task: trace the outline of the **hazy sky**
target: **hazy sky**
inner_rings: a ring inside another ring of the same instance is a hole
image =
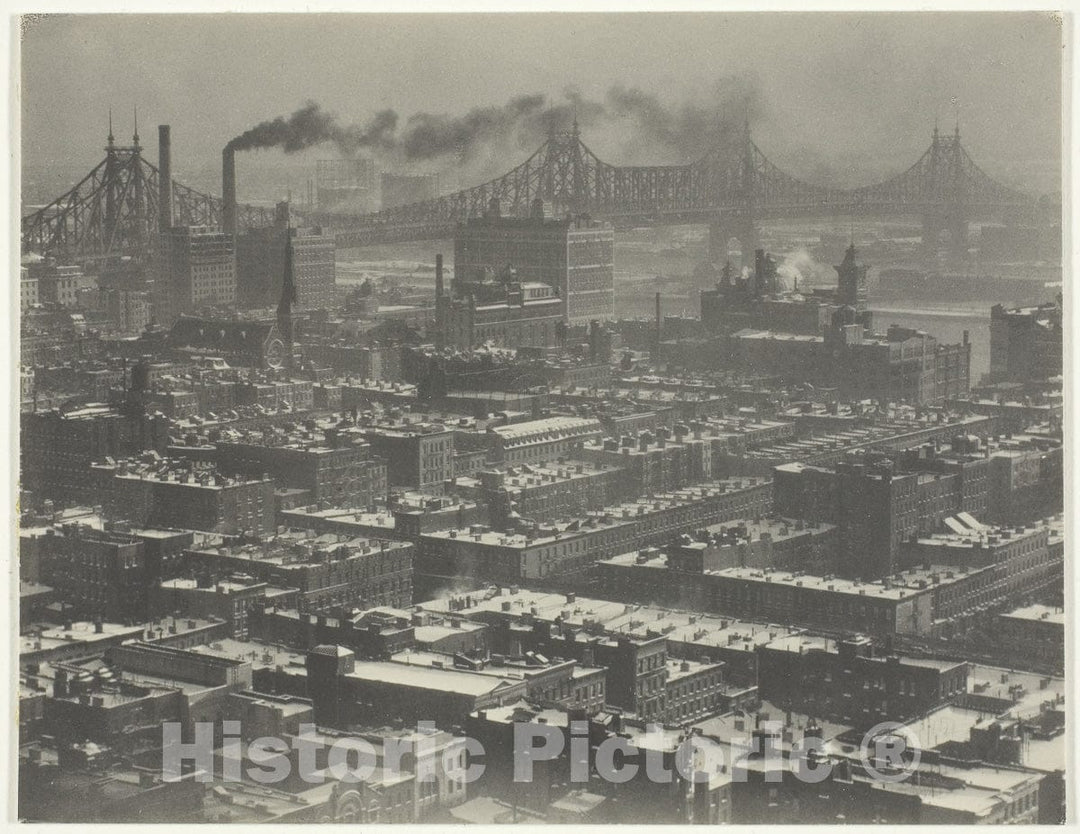
[[[672,113],[708,99],[717,79],[733,80],[753,92],[755,140],[770,157],[794,174],[828,176],[831,168],[896,170],[912,163],[926,146],[936,115],[949,131],[958,110],[966,147],[985,169],[1006,179],[1033,167],[1052,170],[1059,158],[1061,95],[1061,29],[1050,15],[1031,13],[794,14],[773,12],[728,14],[282,15],[64,16],[39,19],[26,27],[23,39],[23,154],[26,165],[68,159],[92,164],[100,159],[110,105],[118,140],[130,139],[132,105],[137,104],[143,143],[156,155],[156,124],[171,123],[176,171],[218,165],[221,146],[259,121],[288,113],[312,99],[347,123],[366,123],[377,111],[392,107],[404,121],[416,111],[459,115],[476,106],[502,106],[516,96],[539,93],[559,101],[571,85],[586,99],[601,101],[614,85],[657,96]],[[582,137],[603,158],[618,165],[630,139],[599,129]]]

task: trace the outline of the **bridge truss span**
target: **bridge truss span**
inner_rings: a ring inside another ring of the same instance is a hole
[[[456,225],[489,212],[496,203],[502,214],[527,215],[538,198],[550,206],[555,216],[586,214],[620,224],[704,223],[730,229],[746,244],[760,220],[824,216],[918,215],[923,218],[925,234],[932,236],[944,230],[962,244],[969,218],[1034,207],[1035,199],[998,183],[974,162],[960,141],[959,131],[943,137],[935,127],[930,146],[910,168],[877,184],[847,189],[811,184],[792,176],[773,163],[751,138],[749,127],[720,131],[714,144],[698,161],[684,165],[618,166],[603,161],[581,140],[576,124],[571,131],[553,132],[531,156],[502,176],[450,194],[365,215],[307,214],[302,220],[331,229],[340,247],[451,237]],[[72,190],[44,208],[22,219],[23,249],[84,259],[146,249],[156,233],[157,169],[139,155],[139,148],[114,148],[110,142],[106,159]],[[177,224],[220,225],[223,201],[174,182],[172,196]],[[240,206],[238,213],[239,228],[269,225],[274,218],[271,208]]]

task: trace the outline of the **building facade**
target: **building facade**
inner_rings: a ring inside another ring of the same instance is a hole
[[[155,255],[154,303],[154,317],[157,323],[167,326],[183,313],[190,313],[206,307],[233,307],[237,299],[236,260],[233,235],[223,233],[219,228],[204,226],[177,226],[160,233],[158,240],[158,249]]]
[[[520,280],[543,283],[555,289],[561,304],[562,319],[569,324],[587,324],[591,320],[612,319],[614,314],[614,234],[611,227],[582,217],[571,219],[552,219],[545,217],[543,205],[534,203],[529,217],[503,217],[495,203],[485,217],[470,220],[459,228],[455,238],[455,279],[471,280],[486,270],[498,274],[512,266]]]
[[[293,253],[293,279],[296,290],[295,310],[332,309],[336,302],[336,276],[335,243],[332,235],[324,233],[321,227],[293,228],[290,224],[289,203],[278,203],[274,226],[246,230],[236,237],[236,258],[237,306],[243,309],[266,308],[276,306],[281,296],[285,263],[286,238],[291,238]]]
[[[990,343],[990,371],[987,381],[1026,381],[1034,379],[1046,379],[1060,375],[1063,368],[1063,341],[1062,308],[1059,302],[1030,307],[1009,309],[999,304],[991,308]]]

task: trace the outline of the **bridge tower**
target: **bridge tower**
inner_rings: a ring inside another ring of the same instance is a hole
[[[556,214],[570,213],[574,215],[589,212],[589,162],[580,139],[579,125],[575,118],[570,131],[559,131],[552,124],[544,148],[544,155],[539,166],[540,175],[536,195],[551,203]]]
[[[754,196],[756,169],[753,144],[750,133],[749,121],[744,122],[742,142],[737,163],[736,189],[739,195],[739,204],[734,207],[718,210],[709,225],[709,262],[720,264],[728,261],[728,243],[733,237],[738,241],[741,254],[741,266],[752,267],[759,240],[754,207]]]
[[[123,243],[128,243],[140,250],[148,243],[151,218],[147,217],[151,209],[148,197],[147,174],[142,165],[140,141],[137,124],[137,110],[132,145],[125,147],[117,146],[113,132],[111,110],[109,116],[109,131],[102,177],[104,202],[104,215],[99,228],[100,242],[106,251],[113,250]]]
[[[931,147],[928,157],[924,183],[925,202],[922,241],[925,255],[929,261],[936,261],[943,232],[948,236],[947,248],[949,256],[954,259],[963,259],[966,255],[968,243],[968,213],[966,204],[964,160],[959,128],[957,123],[953,136],[947,139],[940,136],[936,124],[933,133]]]

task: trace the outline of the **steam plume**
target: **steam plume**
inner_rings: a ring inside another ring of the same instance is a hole
[[[786,255],[777,269],[777,273],[783,282],[786,289],[793,289],[797,284],[800,288],[808,290],[812,287],[828,286],[836,283],[836,272],[828,266],[817,261],[806,248],[800,247]]]

